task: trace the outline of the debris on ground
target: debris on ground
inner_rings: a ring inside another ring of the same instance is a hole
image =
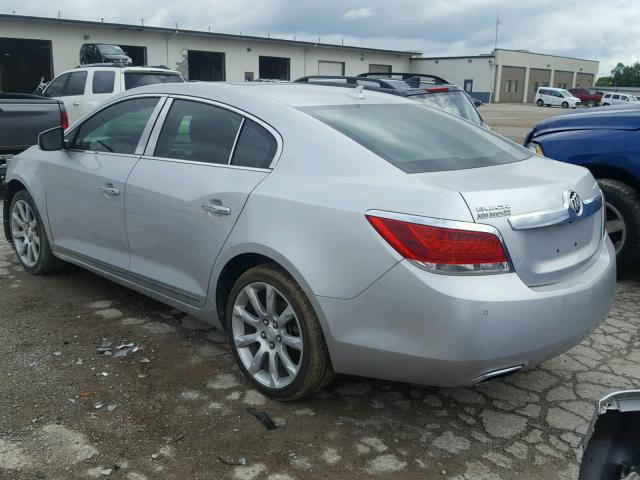
[[[251,407],[249,407],[245,410],[252,415],[261,422],[266,429],[270,431],[278,428],[271,418],[265,411]]]
[[[154,453],[151,455],[151,459],[156,460],[159,458],[160,454],[158,453]]]
[[[220,456],[219,455],[218,460],[223,463],[230,466],[243,466],[247,465],[247,461],[245,457],[236,458],[230,457]]]

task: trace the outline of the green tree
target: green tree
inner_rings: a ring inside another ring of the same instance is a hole
[[[613,86],[636,87],[640,87],[640,62],[636,62],[631,65],[626,65],[622,63],[618,63],[615,68],[611,71],[611,75]]]
[[[596,86],[608,87],[613,85],[613,81],[612,77],[608,76],[604,77],[600,77],[597,79]]]

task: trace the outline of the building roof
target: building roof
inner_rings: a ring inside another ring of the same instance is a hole
[[[542,56],[582,61],[598,63],[598,60],[592,60],[565,56],[542,53],[527,51],[529,50],[514,49],[496,48],[493,53],[475,55],[453,56],[422,57],[416,57],[415,60],[439,60],[462,59],[472,59],[495,58],[495,51],[503,51],[508,52]]]
[[[0,14],[0,21],[21,21],[38,22],[63,25],[84,26],[99,28],[106,28],[131,30],[145,32],[202,36],[213,38],[228,39],[244,41],[256,41],[319,48],[331,48],[351,50],[366,52],[393,54],[408,56],[421,55],[420,51],[405,50],[392,50],[326,43],[293,40],[237,34],[233,34],[174,28],[104,22],[46,17],[5,14]]]

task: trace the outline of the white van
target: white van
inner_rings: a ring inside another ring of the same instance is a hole
[[[622,104],[628,104],[632,102],[638,102],[638,99],[634,95],[615,92],[608,92],[603,95],[601,102],[602,106]]]
[[[565,89],[549,87],[539,87],[536,93],[535,102],[538,106],[560,106],[563,108],[575,108],[581,105],[581,102],[579,98],[573,96],[570,92]]]
[[[158,83],[166,83],[185,82],[179,72],[170,70],[165,67],[132,67],[113,64],[95,64],[80,66],[62,73],[52,80],[41,93],[42,96],[56,98],[63,100],[71,123],[115,95],[136,87]]]

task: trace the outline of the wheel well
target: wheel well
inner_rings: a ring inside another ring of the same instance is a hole
[[[272,259],[263,255],[252,253],[247,253],[236,256],[227,263],[223,269],[217,281],[216,294],[216,307],[219,319],[223,327],[226,328],[225,319],[228,298],[232,288],[238,278],[245,272],[253,267],[267,263],[273,263],[278,265],[284,269],[284,268]]]
[[[16,180],[13,180],[8,183],[4,196],[3,213],[3,224],[5,237],[9,243],[13,243],[11,241],[9,214],[10,205],[13,197],[16,193],[22,190],[25,190],[26,188],[22,183]]]
[[[587,168],[588,168],[596,179],[602,179],[607,178],[620,181],[640,190],[640,180],[631,174],[624,170],[619,168],[605,165],[596,164],[592,165],[582,165]]]

